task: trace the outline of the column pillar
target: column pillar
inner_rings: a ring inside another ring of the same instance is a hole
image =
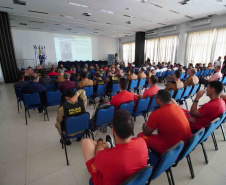
[[[135,66],[142,66],[140,65],[144,64],[144,59],[145,61],[144,57],[145,41],[145,32],[136,32],[135,43]]]

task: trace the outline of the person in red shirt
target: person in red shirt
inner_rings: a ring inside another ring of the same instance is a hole
[[[53,68],[51,68],[51,72],[47,74],[49,75],[47,76],[58,76],[58,73],[54,71],[56,70]]]
[[[82,147],[83,153],[87,168],[91,176],[92,183],[95,185],[118,185],[138,171],[143,168],[147,165],[148,157],[148,150],[145,141],[141,138],[130,138],[133,134],[134,126],[134,122],[132,116],[125,110],[120,109],[115,112],[113,117],[112,126],[112,132],[115,138],[115,148],[110,136],[108,134],[106,137],[106,143],[101,139],[94,141],[90,139],[82,139]]]
[[[192,131],[194,133],[200,129],[204,127],[204,128],[208,126],[210,122],[220,116],[226,109],[224,100],[220,99],[220,94],[223,89],[223,85],[221,82],[217,81],[211,81],[213,82],[209,82],[209,83],[206,90],[206,94],[210,99],[210,101],[202,106],[198,109],[198,103],[200,98],[205,94],[204,90],[199,91],[196,95],[196,97],[191,107],[190,112],[186,110],[183,109],[185,114],[189,120]]]
[[[153,95],[157,94],[157,92],[161,89],[157,86],[156,85],[158,81],[158,79],[156,75],[152,75],[149,80],[150,86],[150,88],[146,89],[143,94],[143,96],[141,95],[137,95],[139,94],[134,93],[134,101],[136,102],[140,99],[138,98],[144,97],[142,98],[148,97],[152,98],[153,96]]]
[[[75,72],[71,69],[73,68],[70,68],[69,72],[68,70],[67,73],[71,74]]]
[[[171,147],[176,144],[182,140],[186,143],[192,135],[189,123],[184,114],[183,110],[176,104],[171,103],[171,95],[169,91],[165,90],[159,90],[155,97],[156,101],[160,108],[152,112],[149,117],[148,122],[143,124],[143,132],[138,135],[143,138],[144,138],[146,142],[148,147],[152,150],[158,153],[162,154]],[[158,130],[158,134],[152,134],[157,128]]]
[[[117,95],[113,96],[110,102],[110,104],[114,106],[116,111],[118,109],[120,104],[130,101],[134,101],[134,97],[133,93],[132,93],[128,91],[127,92],[129,81],[127,79],[123,78],[121,78],[119,83],[119,87],[120,91]]]

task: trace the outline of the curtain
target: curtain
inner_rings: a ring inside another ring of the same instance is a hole
[[[186,51],[186,60],[187,64],[189,63],[193,63],[194,65],[197,63],[202,63],[209,64],[207,63],[212,62],[211,59],[212,51],[214,42],[215,34],[215,30],[213,29],[211,30],[189,33],[188,36]]]
[[[129,63],[131,63],[135,61],[135,42],[130,42],[132,43],[127,43],[123,44],[123,59],[126,65]]]
[[[211,60],[211,61],[215,61],[220,55],[223,59],[224,56],[226,56],[226,28],[224,28],[216,30],[216,37],[215,42],[213,48],[213,52],[212,52],[213,54]]]
[[[146,41],[146,58],[149,57],[151,62],[169,62],[174,63],[176,58],[176,52],[177,48],[178,36],[177,35],[173,35],[175,36],[162,37],[154,39],[150,39]]]

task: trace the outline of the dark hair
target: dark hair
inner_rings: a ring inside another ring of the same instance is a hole
[[[121,89],[124,90],[128,89],[128,85],[129,83],[127,79],[123,78],[121,78],[119,84]]]
[[[101,78],[100,74],[101,73],[95,73],[95,76],[99,78],[100,76]]]
[[[130,69],[131,74],[134,74],[135,73],[135,69],[133,68]]]
[[[81,73],[81,78],[84,78],[82,79],[87,78],[87,73],[83,71]]]
[[[176,70],[175,73],[176,78],[180,78],[180,77],[182,73],[180,70]]]
[[[220,70],[221,70],[221,67],[220,66],[216,66],[217,69]]]
[[[47,73],[44,69],[42,72],[42,76],[47,76]]]
[[[219,95],[222,91],[223,90],[223,86],[222,82],[218,81],[213,81],[209,82],[209,84],[210,88],[214,88],[217,95],[218,94]]]
[[[33,75],[30,75],[30,80],[33,81],[37,80],[39,77],[35,72]]]
[[[142,66],[141,71],[145,72],[143,71],[145,71],[143,67]]]
[[[22,80],[24,77],[24,75],[22,73],[18,75],[18,80]]]
[[[151,68],[149,67],[148,66],[147,71],[151,71]]]
[[[114,131],[119,138],[124,140],[128,138],[134,134],[134,121],[130,113],[123,109],[120,109],[116,111],[115,112],[113,117],[112,126],[114,130]]]
[[[156,84],[158,81],[158,79],[156,75],[152,75],[150,78],[150,81],[154,84]]]
[[[75,94],[74,89],[66,89],[64,92],[64,96],[67,97],[73,97]]]
[[[171,102],[171,93],[167,90],[162,89],[158,91],[157,95],[158,97],[162,102],[167,103]]]

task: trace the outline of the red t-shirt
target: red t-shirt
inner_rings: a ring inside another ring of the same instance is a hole
[[[102,174],[103,180],[103,185],[118,185],[138,171],[143,168],[147,165],[148,157],[148,151],[147,146],[143,138],[132,138],[129,143],[125,144],[116,144],[115,148],[108,149],[101,151],[98,152],[95,158],[95,166],[98,171]]]
[[[198,130],[204,127],[204,128],[208,126],[210,122],[217,118],[218,117],[225,111],[225,101],[221,99],[214,99],[205,104],[201,107],[198,110],[202,116],[203,117],[197,117],[195,123],[191,123],[191,129],[194,130]]]
[[[189,122],[188,121],[183,111],[178,105],[174,104],[170,103],[172,104],[167,104],[151,113],[148,120],[147,125],[148,126],[153,129],[158,129],[158,134],[163,141],[166,145],[167,148],[169,148],[181,141],[187,142],[187,141],[192,135]]]
[[[132,101],[134,101],[134,96],[131,92],[127,91],[122,91],[124,92],[121,92],[118,94],[112,97],[111,102],[110,100],[110,104],[114,106],[115,108],[116,111],[119,107],[119,105],[125,102]]]
[[[157,94],[157,92],[158,92],[160,88],[156,86],[153,86],[145,90],[144,94],[143,95],[144,99],[145,97],[149,97],[152,98],[153,95]]]
[[[69,71],[66,73],[72,74],[73,72],[74,71]]]
[[[56,72],[52,72],[48,73],[48,76],[57,76],[59,74]]]

